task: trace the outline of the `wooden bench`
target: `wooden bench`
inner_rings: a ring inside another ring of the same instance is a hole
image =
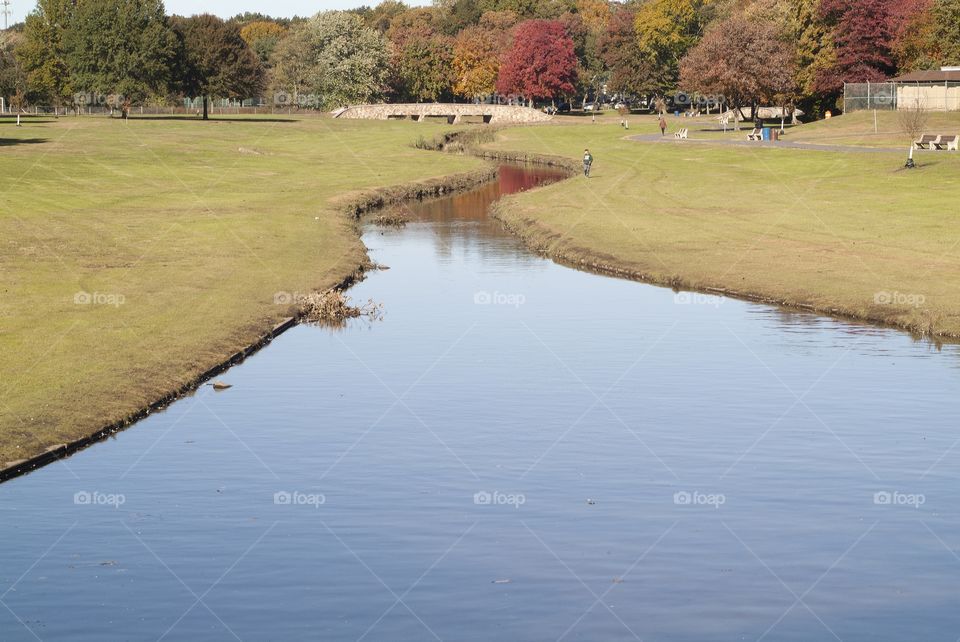
[[[958,151],[958,146],[960,146],[960,136],[955,135],[955,136],[942,135],[937,137],[937,140],[932,143],[936,150]]]
[[[914,149],[934,149],[933,144],[939,140],[940,136],[927,134],[928,135],[922,135],[920,139],[914,141]]]
[[[748,136],[748,140],[753,141],[762,141],[762,129],[755,128]]]
[[[687,139],[688,137],[688,130],[687,128],[683,128],[681,129],[675,133],[675,138],[678,139]]]

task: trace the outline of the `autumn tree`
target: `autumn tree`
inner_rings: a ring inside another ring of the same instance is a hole
[[[504,43],[504,35],[479,26],[472,26],[460,32],[456,37],[453,48],[453,90],[455,94],[468,98],[476,98],[494,93],[500,66],[500,59]]]
[[[507,32],[511,32],[521,20],[517,14],[511,11],[491,11],[482,14],[479,22],[479,26],[485,29],[503,34],[509,36]],[[512,37],[507,38],[512,42]]]
[[[389,66],[388,44],[384,36],[375,29],[367,26],[361,17],[347,12],[330,11],[319,13],[308,21],[295,25],[274,52],[274,90],[286,94],[295,102],[306,96],[312,96],[309,105],[327,109],[379,99],[384,92]]]
[[[395,18],[409,9],[409,7],[399,0],[384,0],[363,17],[367,26],[373,28],[383,35],[387,32]]]
[[[635,12],[625,7],[619,9],[612,15],[607,27],[598,40],[598,50],[609,72],[609,87],[612,91],[640,95],[654,91],[654,70],[649,60],[640,53],[634,28]]]
[[[227,98],[242,99],[253,96],[261,89],[263,81],[263,70],[256,56],[243,39],[237,26],[210,14],[204,14],[187,18],[178,18],[173,21],[173,25],[183,44],[184,60],[181,76],[181,83],[185,92],[202,97],[204,120],[208,119],[208,100],[214,96]]]
[[[241,28],[240,33],[241,37],[254,52],[262,64],[269,65],[270,57],[277,46],[287,32],[287,28],[275,22],[266,20],[257,20],[247,24]]]
[[[635,19],[635,27],[638,47],[641,55],[651,64],[653,72],[649,81],[657,93],[664,93],[674,88],[678,79],[680,61],[687,52],[700,38],[711,14],[712,0],[650,0],[638,9]]]
[[[762,101],[774,101],[791,93],[794,82],[794,69],[795,51],[779,27],[772,22],[751,20],[741,15],[734,15],[711,26],[698,44],[692,48],[681,64],[681,86],[688,90],[723,96],[739,115],[743,106],[757,104]]]
[[[558,96],[572,93],[575,89],[577,60],[572,40],[558,21],[542,20],[529,20],[519,24],[516,29],[513,47],[507,54],[501,67],[497,85],[498,92],[504,94],[517,94],[527,98],[532,107],[533,99],[553,99]]]
[[[932,31],[929,49],[932,53],[931,57],[940,65],[960,65],[960,0],[934,0],[931,10],[932,19],[935,26]]]
[[[820,0],[792,0],[793,5],[791,35],[796,47],[796,80],[799,91],[805,98],[802,102],[804,109],[809,112],[820,111],[823,107],[824,97],[818,94],[817,80],[826,70],[835,66],[836,58],[831,32],[819,10]]]
[[[879,82],[885,80],[896,71],[892,49],[893,35],[890,5],[891,0],[859,0],[855,3],[844,0],[822,0],[820,10],[823,20],[830,28],[835,50],[836,61],[832,66],[821,71],[815,82],[815,89],[830,94],[839,94],[845,82]]]

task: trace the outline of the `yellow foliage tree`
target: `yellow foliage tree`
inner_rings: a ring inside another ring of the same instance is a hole
[[[494,93],[500,66],[500,57],[502,50],[502,39],[497,33],[475,26],[462,30],[454,42],[453,60],[454,82],[453,90],[457,95],[468,98],[476,98]]]

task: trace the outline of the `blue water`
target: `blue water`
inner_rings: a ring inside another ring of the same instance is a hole
[[[221,377],[234,387],[219,393],[209,387],[74,457],[0,486],[0,640],[701,640],[956,640],[960,634],[960,552],[958,395],[960,372],[956,346],[937,348],[900,333],[728,299],[696,295],[578,272],[532,255],[484,214],[502,187],[416,207],[417,221],[401,229],[368,228],[364,237],[374,259],[392,269],[373,273],[349,293],[358,302],[371,298],[385,306],[383,321],[352,320],[344,330],[299,326]],[[502,190],[530,187],[539,177],[507,170]]]

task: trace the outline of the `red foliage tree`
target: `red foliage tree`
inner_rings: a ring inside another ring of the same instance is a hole
[[[842,88],[844,82],[877,82],[885,80],[895,72],[893,48],[896,32],[902,20],[901,12],[893,10],[900,0],[823,0],[820,7],[821,17],[832,29],[836,58],[836,63],[819,74],[815,86],[818,91],[837,94]]]
[[[576,80],[577,58],[572,40],[560,22],[553,20],[527,20],[516,27],[514,45],[505,57],[500,69],[496,90],[502,94],[516,94],[527,98],[531,104],[534,99],[551,99],[574,92],[574,84]]]

